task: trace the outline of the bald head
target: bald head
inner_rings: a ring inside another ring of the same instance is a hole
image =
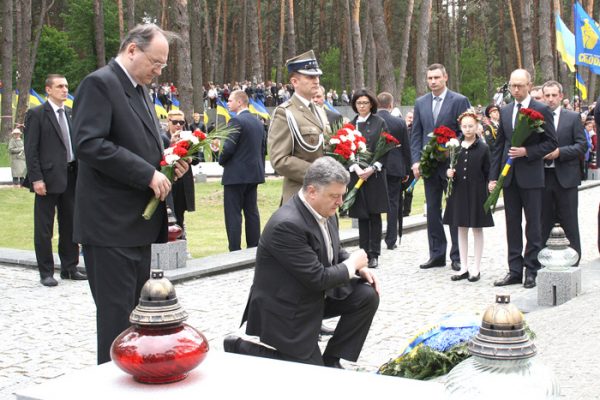
[[[526,99],[529,94],[529,90],[531,89],[531,75],[527,70],[523,69],[517,69],[512,72],[510,77],[509,86],[511,93],[514,98],[516,102],[521,102]]]

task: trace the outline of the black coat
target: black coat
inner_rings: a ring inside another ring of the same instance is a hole
[[[588,146],[580,116],[578,113],[561,108],[557,130],[557,136],[559,152],[559,157],[554,160],[556,176],[559,183],[562,188],[570,188],[577,187],[581,183],[580,162],[587,150]]]
[[[490,164],[490,151],[484,140],[478,138],[467,150],[461,146],[455,170],[452,193],[447,199],[446,208],[443,219],[444,224],[462,227],[488,227],[494,225],[491,213],[485,213],[483,205],[488,195],[488,179]]]
[[[389,205],[385,165],[387,161],[387,154],[378,161],[383,165],[382,171],[377,171],[370,176],[368,180],[364,182],[358,193],[355,203],[349,210],[349,217],[365,219],[371,214],[388,213]],[[357,116],[352,122],[367,140],[367,147],[370,152],[374,152],[380,134],[387,131],[387,126],[384,120],[377,115],[371,114],[366,122],[357,124]],[[349,185],[349,190],[352,189],[358,180],[358,176],[354,173],[351,173],[351,179]]]
[[[387,154],[386,169],[386,175],[404,178],[409,175],[412,166],[411,153],[407,127],[405,122],[402,118],[394,117],[388,110],[379,110],[376,116],[380,116],[385,121],[391,135],[395,137],[400,143],[400,147],[393,149]]]

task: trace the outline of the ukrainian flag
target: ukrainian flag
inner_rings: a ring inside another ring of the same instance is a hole
[[[32,102],[32,97],[31,99],[32,95],[39,103],[40,104],[44,103],[46,100],[41,96],[32,88],[31,87],[29,92],[30,94],[30,105]],[[36,101],[34,100],[33,100],[34,102]]]
[[[250,98],[249,101],[249,111],[252,113],[257,115],[266,120],[270,119],[270,116],[264,105],[260,100],[254,100]]]
[[[172,103],[171,108],[173,110],[178,110],[180,107],[180,103],[178,99],[174,96],[173,95],[171,99]]]
[[[71,108],[73,108],[74,97],[70,94],[68,94],[67,97],[67,99],[64,104],[68,107]]]
[[[575,33],[575,64],[587,66],[595,73],[600,73],[600,28],[596,22],[589,16],[578,2],[575,2],[574,7]]]
[[[45,100],[40,101],[39,94],[38,97],[37,97],[30,93],[29,95],[29,99],[28,108],[32,108],[41,105],[44,101]],[[13,103],[13,108],[15,108],[18,103],[19,95],[19,91],[15,89],[13,97],[14,105]]]
[[[576,86],[580,92],[582,100],[587,100],[587,88],[585,83],[583,79],[578,72],[577,74],[576,72]]]
[[[228,108],[227,104],[225,103],[221,100],[217,100],[217,115],[221,115],[225,118],[225,122],[228,123],[231,117],[236,115],[235,113],[231,112]]]
[[[159,97],[155,97],[154,108],[155,106],[155,111],[159,119],[166,119],[167,117],[167,112],[166,110],[158,98]]]
[[[560,54],[563,61],[568,67],[571,72],[575,72],[575,37],[573,33],[569,30],[562,20],[558,14],[556,14],[556,42],[557,50]]]
[[[325,107],[331,111],[335,112],[339,114],[341,114],[338,110],[334,108],[334,107],[329,101],[325,100],[324,99],[324,103]]]

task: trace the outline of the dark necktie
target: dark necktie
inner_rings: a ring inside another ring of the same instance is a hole
[[[315,117],[319,123],[322,128],[323,125],[321,119],[318,112],[317,111],[314,103],[310,102],[309,104],[309,108],[312,112]]]
[[[518,121],[519,115],[520,110],[521,110],[522,105],[523,104],[519,103],[517,105],[517,113],[516,113],[513,125],[513,130],[516,126]]]
[[[143,90],[143,89],[142,85],[138,84],[136,87],[136,91],[137,91],[144,106],[144,108],[150,116],[152,116],[146,100],[146,96]]]
[[[73,158],[71,144],[70,142],[68,126],[65,115],[65,111],[62,107],[57,110],[59,116],[58,120],[61,132],[62,139],[65,145],[67,158],[67,162],[71,162]]]
[[[434,96],[434,102],[435,102],[433,110],[433,115],[434,125],[436,124],[439,114],[441,106],[441,98],[436,96],[435,98]]]
[[[546,166],[552,166],[554,160],[544,160]],[[553,119],[553,123],[556,129],[557,125],[555,123],[556,111],[553,111],[552,113]]]

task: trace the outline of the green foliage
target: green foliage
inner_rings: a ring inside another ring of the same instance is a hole
[[[342,90],[341,85],[339,73],[340,73],[340,49],[337,47],[332,47],[325,51],[319,56],[319,65],[323,72],[321,79],[321,84],[327,91],[331,88]],[[341,96],[341,91],[339,93]]]
[[[414,84],[407,79],[405,82],[404,89],[402,95],[402,105],[408,105],[412,106],[415,104],[416,98],[416,88]]]
[[[66,33],[49,26],[44,26],[41,35],[40,40],[32,83],[32,87],[41,95],[45,95],[45,81],[47,74],[56,73],[65,75],[71,86],[76,86],[81,78],[77,77],[76,71],[80,62],[75,51],[70,45],[69,38]]]
[[[434,350],[427,346],[421,346],[413,353],[400,357],[385,364],[380,368],[379,373],[383,375],[396,376],[421,380],[426,380],[447,374],[455,366],[470,356],[467,347],[467,343],[458,345],[445,352],[441,352]]]
[[[459,61],[461,68],[461,77],[460,92],[469,98],[472,104],[488,104],[492,95],[487,93],[487,75],[486,68],[487,60],[482,40],[477,40],[470,43],[462,49]]]
[[[9,167],[10,165],[10,158],[8,152],[8,147],[7,143],[0,143],[0,167]]]

